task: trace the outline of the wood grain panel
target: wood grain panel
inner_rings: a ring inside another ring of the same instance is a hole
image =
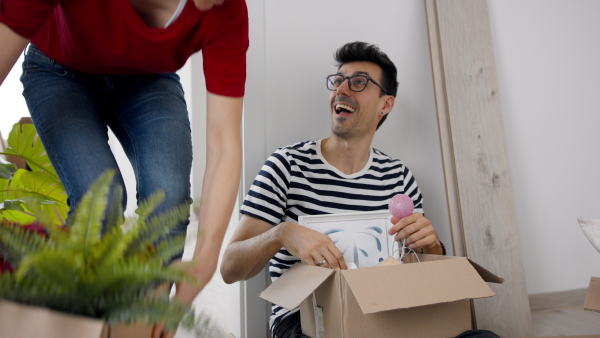
[[[434,1],[425,1],[426,11],[426,18],[429,34],[429,39],[431,59],[431,64],[434,86],[434,93],[438,118],[438,127],[439,133],[440,143],[445,181],[446,189],[446,195],[449,217],[453,252],[455,256],[465,256],[464,239],[458,199],[458,189],[457,185],[454,160],[446,100],[446,91],[444,79],[439,38],[436,7]]]
[[[445,103],[445,111],[438,111],[440,128],[448,131],[446,136],[440,131],[442,149],[448,148],[444,160],[444,167],[454,166],[454,178],[451,170],[445,170],[447,191],[460,214],[451,220],[460,219],[464,244],[457,240],[453,246],[463,246],[465,255],[505,279],[504,284],[491,286],[497,296],[487,299],[474,301],[478,328],[491,330],[503,337],[526,337],[532,334],[531,317],[522,261],[519,236],[512,192],[512,185],[507,157],[504,130],[495,67],[487,4],[486,0],[425,0],[428,18],[436,17],[437,27],[428,26],[432,53],[432,65],[440,64],[438,71],[433,68],[436,101]]]

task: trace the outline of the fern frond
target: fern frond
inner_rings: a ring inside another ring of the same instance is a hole
[[[110,190],[112,181],[115,174],[114,170],[110,170],[101,175],[81,199],[73,215],[74,220],[71,227],[71,244],[84,250],[88,250],[92,246],[96,245],[100,241],[101,235],[102,224],[105,217],[106,209],[108,202],[108,197]]]
[[[48,245],[48,240],[39,234],[24,229],[17,225],[0,225],[0,242],[5,250],[7,251],[7,255],[4,258],[8,260],[12,266],[18,266],[22,258],[27,255],[40,250]]]
[[[138,223],[142,224],[146,223],[147,219],[153,214],[158,206],[165,201],[165,195],[164,191],[157,191],[151,195],[139,204],[136,210],[136,214],[138,215]]]
[[[123,199],[123,187],[120,185],[115,185],[113,188],[112,195],[107,206],[108,214],[105,221],[106,227],[105,231],[109,231],[113,228],[120,228],[124,221],[122,201]]]
[[[20,264],[15,271],[15,276],[17,280],[23,280],[26,275],[39,280],[42,285],[46,283],[49,285],[55,284],[57,290],[61,290],[74,292],[80,278],[84,275],[85,265],[84,259],[81,253],[77,253],[65,251],[60,251],[59,248],[54,250],[43,250],[23,258]],[[52,262],[51,266],[47,262]]]
[[[128,217],[125,222],[121,227],[121,229],[126,229],[116,238],[112,238],[115,242],[107,260],[109,261],[117,256],[125,258],[129,256],[124,254],[131,246],[131,243],[138,239],[140,230],[146,227],[144,222],[162,201],[164,201],[164,193],[160,192],[153,194],[147,199],[141,202],[140,205],[136,211],[137,217]]]
[[[123,253],[126,249],[131,238],[124,235],[120,228],[112,228],[104,235],[103,239],[95,248],[91,253],[90,260],[90,264],[95,264],[100,270],[106,266],[111,266],[118,263],[119,261],[123,259]]]
[[[128,304],[122,301],[112,306],[114,309],[107,317],[107,321],[112,324],[117,323],[132,323],[141,321],[148,323],[157,323],[164,322],[166,330],[172,330],[176,329],[180,322],[190,310],[190,306],[185,306],[175,300],[169,299],[168,295],[161,295],[149,297],[142,302],[139,302],[134,305]]]
[[[189,217],[189,205],[185,203],[168,211],[150,218],[145,224],[140,223],[136,223],[133,228],[137,230],[138,234],[129,246],[124,255],[125,257],[129,257],[143,253],[149,245],[153,245],[161,237],[168,233],[168,231],[179,223],[186,221]]]
[[[173,257],[182,253],[185,244],[186,236],[185,234],[181,234],[165,239],[156,247],[156,251],[152,259],[156,259],[164,264],[170,263]]]
[[[131,260],[109,267],[106,266],[96,271],[96,274],[103,277],[96,283],[96,287],[104,293],[115,293],[124,288],[129,288],[138,289],[148,285],[162,284],[165,282],[179,282],[186,281],[190,282],[194,280],[183,271],[170,266],[165,268],[159,261],[148,261],[142,262],[138,260]]]

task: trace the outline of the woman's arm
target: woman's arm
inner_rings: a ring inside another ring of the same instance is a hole
[[[216,271],[221,245],[230,220],[237,195],[240,181],[242,158],[241,129],[243,98],[234,98],[217,95],[207,92],[207,143],[206,170],[204,175],[202,193],[199,212],[198,237],[193,257],[196,264],[186,270],[200,283],[200,287],[187,284],[176,285],[176,298],[187,304],[191,304],[200,291],[210,280]],[[166,333],[161,336],[162,326],[157,324],[153,331],[152,337],[171,338],[174,333]]]
[[[194,253],[194,259],[198,260],[197,268],[191,271],[204,286],[210,280],[216,269],[220,250],[226,230],[230,220],[238,192],[241,173],[242,157],[241,126],[243,103],[242,98],[232,98],[208,93],[207,110],[207,141],[206,170],[204,175],[202,193],[200,204],[197,242]]]
[[[29,39],[24,38],[12,31],[9,27],[2,23],[0,23],[0,46],[3,46],[0,49],[0,86],[8,74],[29,42]]]

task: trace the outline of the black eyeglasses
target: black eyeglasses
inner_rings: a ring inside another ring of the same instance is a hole
[[[380,88],[385,95],[389,95],[382,87],[382,86],[369,76],[363,75],[344,76],[339,74],[334,74],[326,76],[327,82],[327,87],[330,91],[334,91],[338,89],[346,79],[348,79],[349,89],[355,92],[359,92],[363,91],[366,87],[369,81],[370,81]]]

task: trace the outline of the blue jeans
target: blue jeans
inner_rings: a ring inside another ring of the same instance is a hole
[[[190,192],[190,179],[192,159],[191,129],[183,90],[177,74],[173,73],[132,76],[128,75],[100,75],[79,72],[62,66],[51,59],[31,44],[24,58],[22,80],[24,88],[23,94],[39,136],[67,192],[69,205],[73,210],[92,183],[106,170],[113,169],[117,172],[115,183],[125,187],[117,163],[108,143],[108,127],[121,143],[134,171],[136,180],[136,196],[138,203],[158,190],[164,190],[167,199],[158,209],[157,214],[184,203],[191,203]],[[171,235],[185,233],[189,220],[171,230]],[[121,205],[126,206],[126,193]]]

